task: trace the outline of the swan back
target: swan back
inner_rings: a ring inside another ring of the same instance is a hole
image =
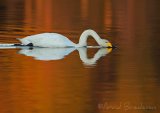
[[[26,45],[30,43],[31,43],[35,46],[42,47],[63,47],[74,46],[76,45],[72,42],[66,37],[60,34],[56,33],[42,33],[40,34],[28,36],[22,39],[19,39],[22,44]]]

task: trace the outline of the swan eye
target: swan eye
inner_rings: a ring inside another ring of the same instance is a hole
[[[107,47],[112,47],[112,44],[109,42],[106,43]]]

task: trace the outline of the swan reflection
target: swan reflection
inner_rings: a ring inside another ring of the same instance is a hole
[[[88,58],[87,51],[87,49],[91,49],[89,48],[77,48],[79,49],[73,48],[37,48],[33,47],[35,48],[21,48],[21,50],[17,53],[22,54],[26,56],[30,56],[35,58],[33,59],[39,60],[43,60],[47,61],[54,60],[58,60],[62,59],[66,56],[70,54],[72,52],[76,50],[80,53],[79,54],[80,58],[85,65],[92,65],[96,64],[96,61],[100,59],[102,57],[106,55],[112,51],[112,48],[101,48],[97,51],[93,57],[94,58]]]
[[[71,53],[71,52],[75,50],[75,48],[31,48],[33,49],[29,48],[22,48],[19,52],[19,54],[22,54],[27,56],[31,56],[35,58],[37,60],[49,60],[47,61],[52,60],[58,60],[62,59],[67,55]]]
[[[112,48],[100,48],[95,54],[92,58],[88,58],[87,52],[87,48],[80,48],[78,49],[77,49],[79,53],[80,58],[85,65],[92,65],[96,64],[97,60],[98,60],[102,57],[105,56],[112,51]]]

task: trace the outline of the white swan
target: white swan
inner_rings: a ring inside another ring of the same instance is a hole
[[[89,29],[90,30],[85,30],[81,35],[79,41],[79,42],[80,43],[76,44],[71,41],[66,37],[60,34],[56,33],[45,33],[39,34],[28,36],[24,38],[18,40],[24,45],[30,45],[40,47],[82,47],[87,46],[87,38],[90,36],[92,36],[101,47],[112,47],[112,45],[109,41],[105,39],[101,39],[99,35],[93,30]]]

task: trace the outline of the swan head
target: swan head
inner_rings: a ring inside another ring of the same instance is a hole
[[[100,44],[100,46],[105,47],[112,48],[112,45],[109,41],[105,39],[101,39]]]

